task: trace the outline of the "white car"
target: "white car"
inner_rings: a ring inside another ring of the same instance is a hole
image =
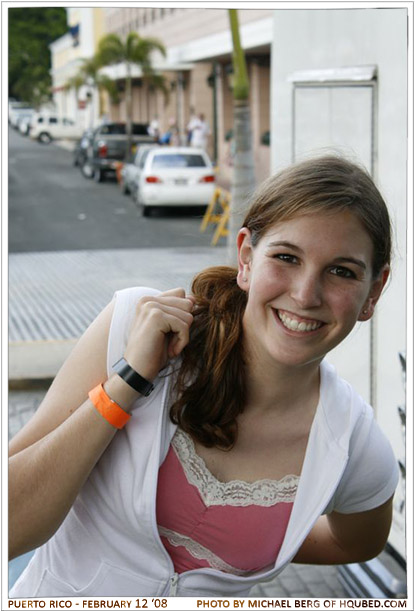
[[[20,133],[24,135],[28,135],[30,131],[30,129],[31,121],[35,111],[30,112],[22,113],[21,113],[18,119],[17,120],[16,127],[19,131]]]
[[[55,115],[36,114],[31,120],[30,133],[30,137],[44,143],[49,143],[55,139],[71,139],[75,140],[80,138],[82,134],[82,128],[76,124],[73,120]]]
[[[31,116],[35,113],[34,109],[29,106],[23,103],[19,103],[20,105],[11,108],[9,112],[9,121],[11,126],[18,130],[19,128],[19,121],[24,118]]]
[[[136,200],[142,211],[143,216],[146,216],[151,208],[159,206],[179,206],[208,205],[213,195],[215,187],[215,175],[210,158],[204,150],[190,147],[159,146],[150,150],[146,157],[144,166],[139,175]]]
[[[124,195],[131,194],[135,200],[136,199],[140,174],[144,167],[145,162],[150,150],[160,146],[156,144],[152,145],[138,145],[137,151],[133,160],[131,163],[125,163],[122,168],[121,173],[120,187]]]

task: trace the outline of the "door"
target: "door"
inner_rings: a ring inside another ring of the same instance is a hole
[[[321,76],[319,81],[315,81],[316,75],[313,70],[311,80],[307,80],[307,73],[302,73],[302,80],[294,81],[293,94],[293,123],[292,154],[293,162],[315,155],[337,152],[358,163],[363,164],[373,175],[375,159],[375,145],[374,120],[375,100],[374,81],[354,82],[349,80],[324,80]],[[328,359],[343,377],[350,381],[361,395],[370,403],[374,403],[373,391],[374,381],[373,344],[373,323],[359,323],[345,341],[328,355]]]

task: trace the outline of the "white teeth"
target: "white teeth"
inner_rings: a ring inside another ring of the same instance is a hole
[[[312,331],[320,327],[321,323],[317,321],[308,323],[303,322],[299,322],[295,319],[291,319],[287,314],[278,312],[278,315],[284,326],[288,329],[301,332],[307,331]]]

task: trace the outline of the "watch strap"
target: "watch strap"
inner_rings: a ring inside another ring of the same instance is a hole
[[[143,377],[131,367],[125,359],[123,357],[113,365],[113,370],[129,385],[143,396],[148,396],[154,390],[154,385]]]

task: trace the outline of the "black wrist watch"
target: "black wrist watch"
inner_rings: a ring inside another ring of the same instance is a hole
[[[139,393],[144,396],[149,396],[154,389],[154,385],[150,382],[144,378],[133,369],[123,357],[112,366],[114,371],[128,384]]]

